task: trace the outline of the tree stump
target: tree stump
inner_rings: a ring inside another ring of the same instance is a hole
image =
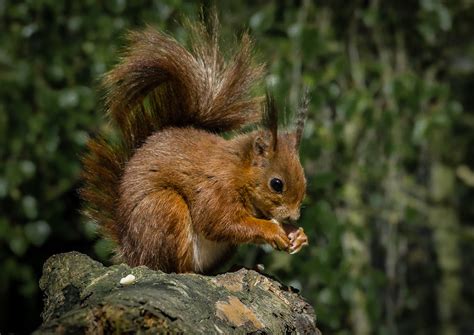
[[[77,251],[53,256],[45,262],[40,287],[44,293],[43,323],[34,334],[79,334],[83,333],[104,334],[110,333],[197,334],[319,334],[315,321],[314,309],[296,293],[278,282],[252,270],[242,269],[238,271],[215,276],[208,276],[193,274],[167,274],[160,271],[154,271],[144,266],[133,268],[123,264],[106,267]],[[135,275],[135,281],[126,285],[120,283],[121,279],[130,274]]]

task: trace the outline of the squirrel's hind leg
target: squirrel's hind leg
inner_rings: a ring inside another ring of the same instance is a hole
[[[128,221],[128,235],[123,240],[122,247],[120,253],[124,261],[133,266],[145,265],[153,269],[157,269],[167,272],[193,272],[193,236],[191,218],[188,207],[182,196],[172,190],[166,189],[153,192],[144,197],[132,210]]]

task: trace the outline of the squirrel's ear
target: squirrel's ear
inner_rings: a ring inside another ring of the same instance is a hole
[[[263,157],[267,157],[269,154],[271,148],[271,144],[269,140],[262,134],[258,134],[254,140],[254,142],[253,147],[255,156]]]

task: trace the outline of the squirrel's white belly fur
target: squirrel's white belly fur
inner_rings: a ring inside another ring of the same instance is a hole
[[[229,250],[230,246],[229,243],[221,242],[217,242],[211,241],[197,234],[193,236],[193,257],[194,271],[199,272],[205,272],[206,270],[215,266]]]

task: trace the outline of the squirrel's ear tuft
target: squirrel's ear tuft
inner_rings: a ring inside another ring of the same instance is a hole
[[[265,103],[263,111],[263,127],[269,131],[271,135],[271,145],[273,150],[276,150],[277,146],[278,136],[278,112],[273,95],[267,90],[266,95]]]
[[[307,118],[309,102],[309,92],[307,88],[306,88],[296,114],[296,118],[295,143],[295,149],[298,151],[302,137],[304,128],[305,122]]]

